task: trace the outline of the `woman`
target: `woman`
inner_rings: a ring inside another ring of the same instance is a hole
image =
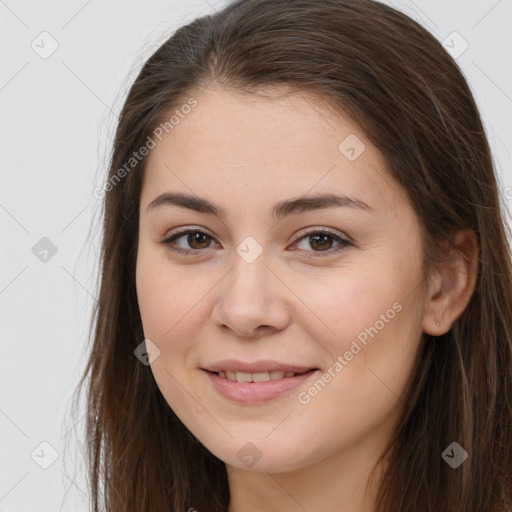
[[[101,281],[90,358],[80,384],[88,383],[88,463],[94,511],[249,511],[328,511],[503,512],[512,510],[512,260],[490,151],[473,97],[457,65],[433,36],[403,13],[370,0],[239,0],[178,30],[148,60],[131,88],[119,119],[108,180],[101,194],[105,207]]]

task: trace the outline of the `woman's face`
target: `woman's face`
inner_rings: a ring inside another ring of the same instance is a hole
[[[273,472],[301,469],[358,447],[375,453],[389,435],[400,408],[422,332],[425,301],[420,285],[422,257],[419,222],[404,194],[386,170],[382,156],[355,124],[323,107],[313,97],[294,95],[282,100],[243,96],[216,88],[196,94],[197,105],[165,134],[150,152],[140,203],[140,225],[136,275],[137,294],[145,336],[155,347],[151,369],[165,400],[186,426],[211,452],[231,466]],[[215,213],[203,205],[214,205]]]

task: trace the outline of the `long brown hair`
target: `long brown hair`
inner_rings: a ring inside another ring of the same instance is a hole
[[[144,339],[135,286],[140,194],[147,157],[143,158],[118,179],[111,181],[165,118],[194,92],[213,83],[246,94],[282,84],[308,93],[351,117],[382,153],[394,178],[403,186],[421,222],[425,276],[441,261],[441,246],[457,229],[470,229],[478,236],[479,254],[477,286],[466,309],[445,335],[435,338],[423,333],[402,416],[386,452],[391,461],[379,488],[376,512],[456,512],[510,512],[512,508],[512,263],[505,218],[491,153],[474,99],[460,69],[435,37],[407,16],[383,4],[369,0],[238,0],[211,16],[204,16],[177,30],[147,61],[131,88],[119,118],[108,178],[112,185],[104,195],[104,218],[98,300],[91,323],[92,343],[89,359],[77,390],[85,386],[87,396],[86,459],[94,512],[104,509],[111,512],[226,511],[230,498],[225,464],[205,449],[176,417],[158,389],[149,366],[140,363],[133,351]],[[469,453],[467,461],[453,470],[440,455],[455,440]]]

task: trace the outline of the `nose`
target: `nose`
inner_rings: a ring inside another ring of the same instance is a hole
[[[249,263],[235,254],[233,268],[216,288],[217,297],[212,312],[212,321],[219,329],[230,330],[238,336],[250,338],[282,330],[289,324],[291,316],[290,291],[276,275],[276,274],[268,265],[267,259],[264,252],[254,261]]]

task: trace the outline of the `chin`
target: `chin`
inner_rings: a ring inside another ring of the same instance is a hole
[[[218,458],[228,465],[238,469],[274,473],[287,472],[303,468],[314,461],[309,461],[308,453],[305,453],[303,442],[282,439],[276,436],[273,440],[267,438],[249,437],[228,439],[221,442],[205,442],[201,441],[206,448]]]

